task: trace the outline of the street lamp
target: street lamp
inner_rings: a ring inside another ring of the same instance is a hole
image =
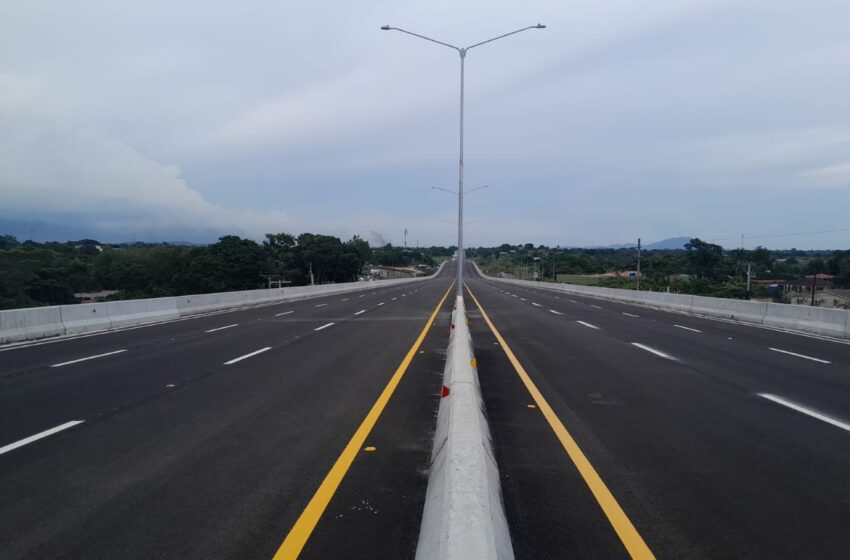
[[[460,127],[459,170],[458,207],[458,258],[457,281],[457,297],[463,298],[463,265],[464,261],[463,234],[463,186],[464,170],[463,163],[464,101],[464,80],[465,58],[468,51],[473,48],[531,29],[544,29],[546,25],[538,24],[537,25],[525,27],[463,48],[439,41],[423,35],[387,25],[380,27],[384,31],[394,30],[450,48],[458,52],[460,59]]]
[[[439,190],[454,195],[458,195],[458,191],[451,190],[440,187],[430,187],[434,190]],[[471,190],[464,193],[464,195],[468,195],[474,192],[478,191],[482,189],[489,188],[489,185],[484,185]]]

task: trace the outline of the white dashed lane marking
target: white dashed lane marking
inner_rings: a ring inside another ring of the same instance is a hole
[[[758,393],[758,396],[807,415],[850,432],[850,424],[816,411],[775,395],[766,393]]]
[[[61,367],[77,363],[86,361],[117,354],[122,353],[128,351],[125,349],[115,351],[91,356],[68,361],[56,364],[51,365],[50,367]]]
[[[241,361],[252,357],[267,351],[271,349],[271,347],[265,347],[255,351],[233,359],[228,361],[223,364],[225,365],[231,365]]]
[[[821,359],[805,355],[784,350],[776,348],[770,347],[769,350],[776,352],[781,353],[816,362],[826,364],[831,364],[831,362],[826,360]]]
[[[228,325],[204,331],[206,332],[204,333],[210,333],[219,331],[227,329],[238,326],[238,324],[232,324]]]
[[[0,455],[4,454],[15,449],[62,431],[80,424],[84,422],[83,420],[73,420],[17,441],[4,446],[0,448]]]
[[[632,345],[643,350],[651,353],[662,358],[675,361],[678,361],[678,359],[672,356],[661,351],[655,349],[646,345],[635,342],[633,342]]]

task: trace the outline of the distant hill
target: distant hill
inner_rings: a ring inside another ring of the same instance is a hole
[[[642,250],[683,250],[685,245],[692,239],[689,237],[676,237],[674,238],[669,238],[656,242],[642,245]],[[567,248],[609,249],[617,250],[622,249],[637,248],[637,243],[628,243],[626,244],[614,244],[603,246],[577,247],[564,247]]]
[[[647,250],[681,250],[685,248],[685,244],[689,243],[691,239],[690,237],[677,237],[666,239],[643,246]]]

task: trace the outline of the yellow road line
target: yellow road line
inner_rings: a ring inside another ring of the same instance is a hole
[[[539,390],[477,300],[467,284],[467,290],[519,376],[556,435],[568,455],[575,465],[630,555],[636,559],[654,559],[655,557],[592,465]]]
[[[274,560],[294,559],[298,557],[340,484],[404,375],[453,287],[453,282],[434,310],[421,332],[372,407],[334,464],[275,554]]]

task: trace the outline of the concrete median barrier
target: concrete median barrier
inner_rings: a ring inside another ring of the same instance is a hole
[[[440,404],[425,504],[416,554],[416,560],[512,560],[514,556],[503,506],[498,470],[492,450],[489,428],[483,412],[483,405],[463,300],[458,297],[454,312],[444,375],[443,397]]]

